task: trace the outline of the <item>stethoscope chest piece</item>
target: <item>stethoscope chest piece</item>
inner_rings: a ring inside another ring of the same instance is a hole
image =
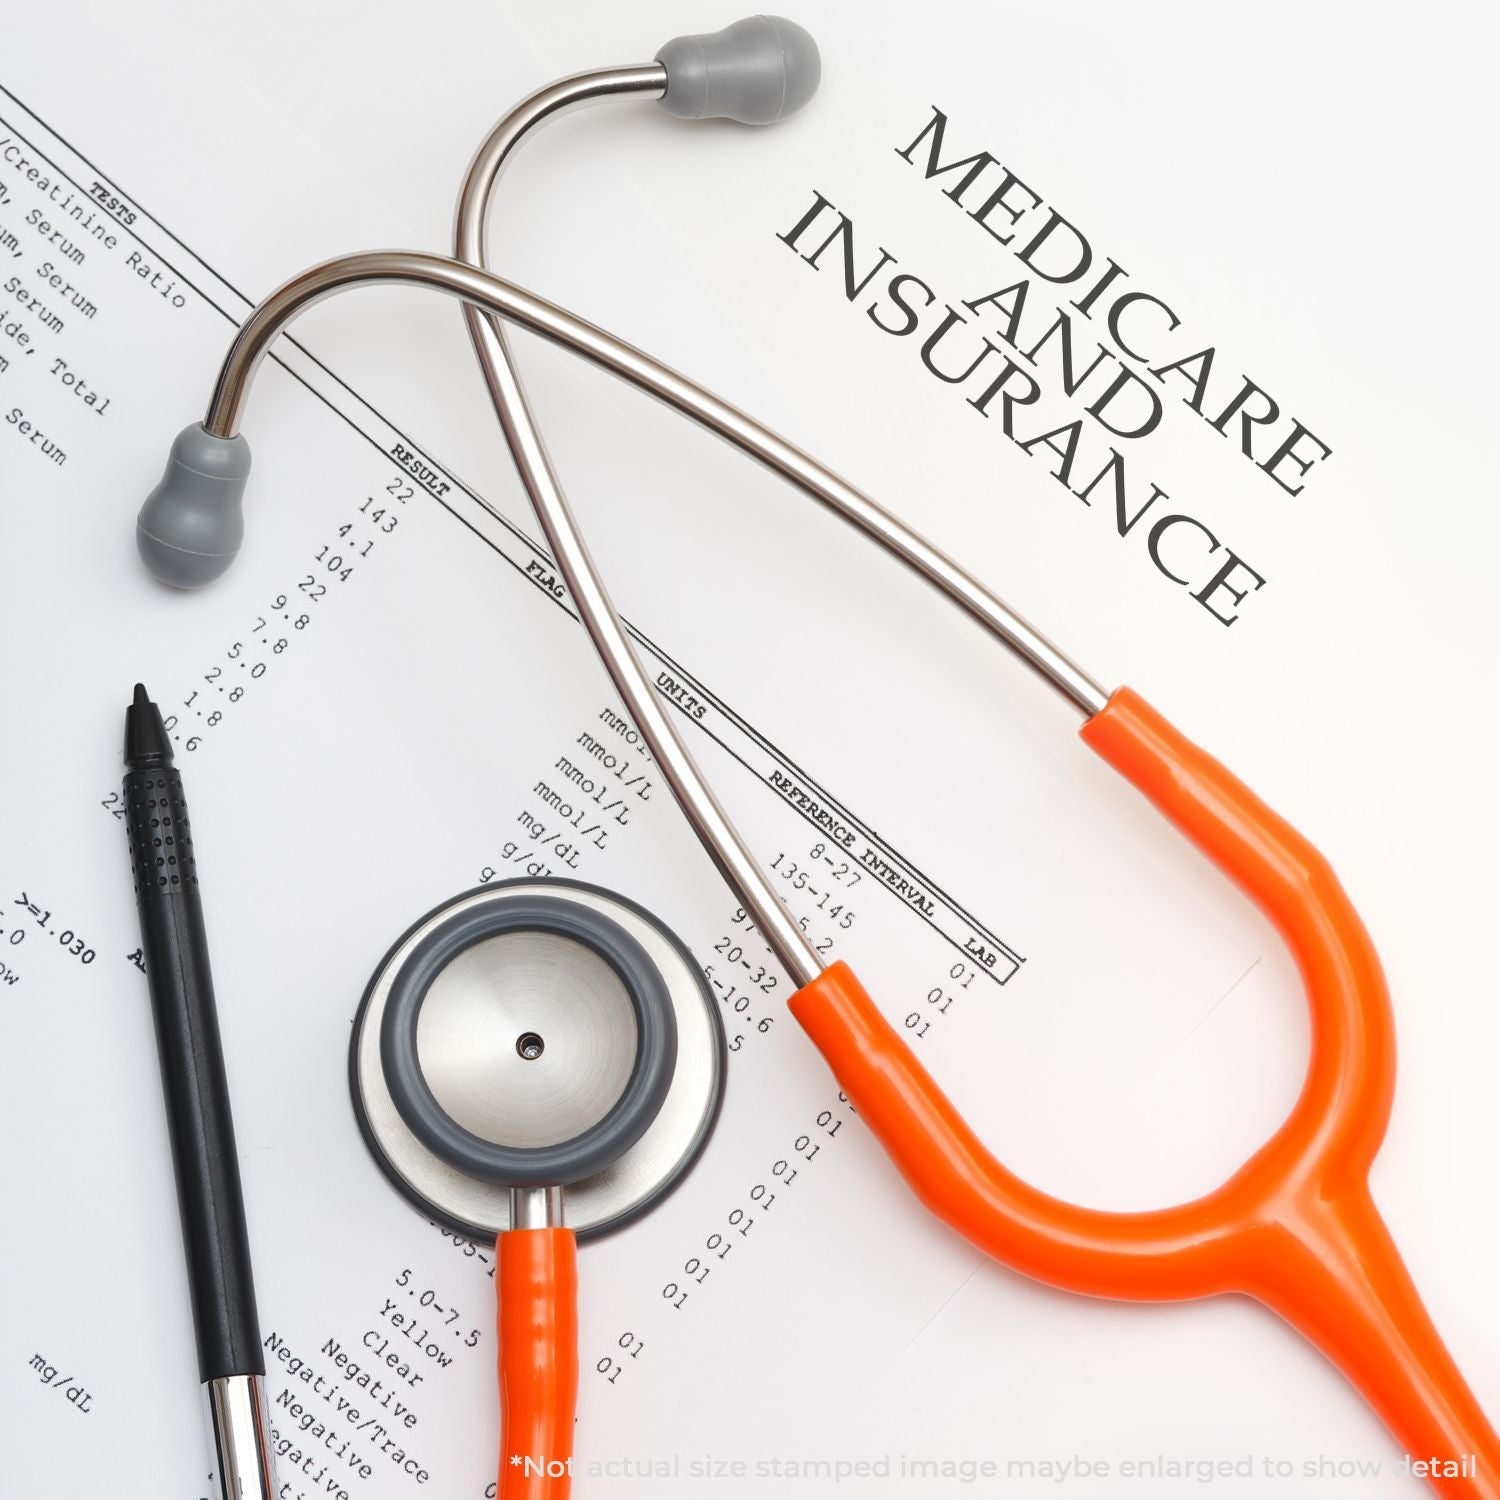
[[[676,937],[640,907],[601,888],[559,879],[500,882],[457,896],[416,922],[384,957],[365,992],[351,1038],[350,1077],[356,1116],[378,1163],[402,1193],[428,1215],[465,1236],[487,1241],[509,1226],[513,1188],[566,1187],[566,1222],[582,1239],[607,1233],[645,1212],[673,1189],[703,1149],[718,1114],[725,1072],[722,1022],[701,971]]]

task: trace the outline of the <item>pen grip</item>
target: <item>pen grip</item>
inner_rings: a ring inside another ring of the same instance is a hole
[[[127,773],[124,790],[144,959],[150,988],[192,1301],[201,1381],[265,1372],[257,1315],[233,1127],[189,823],[179,773],[168,765]]]

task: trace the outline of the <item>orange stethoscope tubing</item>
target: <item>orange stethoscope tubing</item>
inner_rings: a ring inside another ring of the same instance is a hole
[[[925,1206],[985,1253],[1023,1273],[1066,1290],[1127,1300],[1180,1300],[1236,1291],[1269,1305],[1344,1371],[1413,1459],[1437,1460],[1430,1482],[1440,1495],[1500,1500],[1500,1442],[1443,1344],[1370,1197],[1367,1175],[1388,1123],[1394,1087],[1394,1035],[1387,987],[1370,938],[1325,859],[1219,763],[1192,744],[1131,690],[1121,688],[1081,729],[1084,742],[1124,776],[1264,910],[1294,954],[1306,986],[1311,1012],[1311,1056],[1304,1087],[1287,1121],[1225,1184],[1195,1201],[1164,1209],[1124,1214],[1081,1208],[1040,1192],[1011,1173],[989,1153],[842,961],[794,994],[789,1008],[829,1064],[856,1109]],[[511,1462],[514,1456],[549,1456],[558,1466],[570,1456],[578,1377],[575,1246],[566,1228],[504,1231],[498,1239],[501,1428],[498,1500],[560,1500],[570,1491],[568,1475]],[[1454,1477],[1441,1472],[1447,1462],[1469,1470]]]
[[[500,1434],[497,1500],[564,1500],[571,1486],[567,1467],[572,1451],[578,1379],[578,1337],[576,1241],[572,1230],[560,1227],[509,1229],[498,1235],[496,1268]]]
[[[1106,1212],[1078,1207],[1038,1191],[1008,1171],[989,1153],[841,961],[793,995],[789,1008],[827,1061],[854,1106],[925,1206],[987,1254],[1043,1283],[1097,1296],[1152,1302],[1243,1292],[1269,1305],[1344,1371],[1413,1459],[1470,1464],[1477,1472],[1457,1477],[1429,1476],[1439,1494],[1500,1500],[1500,1441],[1441,1340],[1370,1197],[1367,1174],[1388,1124],[1394,1085],[1394,1036],[1388,990],[1369,936],[1324,857],[1216,761],[1191,743],[1131,690],[1122,688],[1080,730],[1085,743],[1133,784],[1267,914],[1297,960],[1311,1008],[1311,1051],[1306,1081],[1291,1114],[1265,1145],[1219,1188],[1187,1204],[1145,1212]]]

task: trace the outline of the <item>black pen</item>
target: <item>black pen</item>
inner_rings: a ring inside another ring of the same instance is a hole
[[[161,714],[139,683],[126,716],[124,798],[144,956],[155,1022],[196,1335],[200,1380],[205,1386],[216,1450],[216,1470],[224,1500],[270,1500],[275,1494],[263,1376],[265,1368],[257,1317],[242,1194],[190,827],[180,777]]]

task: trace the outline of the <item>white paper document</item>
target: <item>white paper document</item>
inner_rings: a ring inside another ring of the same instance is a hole
[[[346,1082],[351,1022],[373,969],[411,922],[467,887],[554,875],[611,888],[664,919],[710,975],[730,1049],[724,1113],[700,1164],[650,1216],[581,1250],[577,1496],[1413,1495],[1405,1457],[1343,1377],[1265,1309],[1243,1298],[1143,1307],[1070,1297],[991,1263],[913,1200],[784,1008],[791,988],[690,833],[579,628],[514,474],[454,302],[403,289],[364,289],[317,308],[273,348],[242,423],[255,457],[241,557],[217,584],[190,594],[155,585],[135,556],[133,521],[178,429],[201,416],[232,333],[261,296],[316,259],[377,246],[450,251],[452,202],[476,143],[514,100],[562,73],[648,59],[667,37],[734,18],[681,3],[197,7],[175,3],[17,11],[0,34],[1,1057],[0,1495],[17,1500],[206,1500],[214,1489],[120,796],[122,713],[138,680],[170,716],[194,831],[248,1210],[280,1475],[286,1500],[484,1500],[496,1476],[494,1254],[431,1223],[391,1189],[361,1140]],[[1401,1073],[1373,1191],[1437,1323],[1485,1408],[1500,1413],[1499,1022],[1492,975],[1500,811],[1494,789],[1493,303],[1480,265],[1493,236],[1489,19],[1452,4],[1352,32],[1343,8],[1272,3],[1247,18],[1181,3],[904,7],[811,0],[797,15],[823,46],[824,86],[805,113],[767,130],[674,122],[649,102],[602,104],[540,132],[496,192],[494,269],[642,346],[803,445],[956,557],[1106,683],[1130,682],[1327,853],[1377,942],[1393,991]],[[1073,1201],[1120,1210],[1180,1201],[1220,1183],[1287,1115],[1308,1061],[1299,974],[1260,915],[1077,740],[1077,713],[896,563],[742,456],[565,352],[518,334],[515,349],[557,468],[644,661],[718,794],[820,953],[846,958],[992,1150],[1025,1179]]]

